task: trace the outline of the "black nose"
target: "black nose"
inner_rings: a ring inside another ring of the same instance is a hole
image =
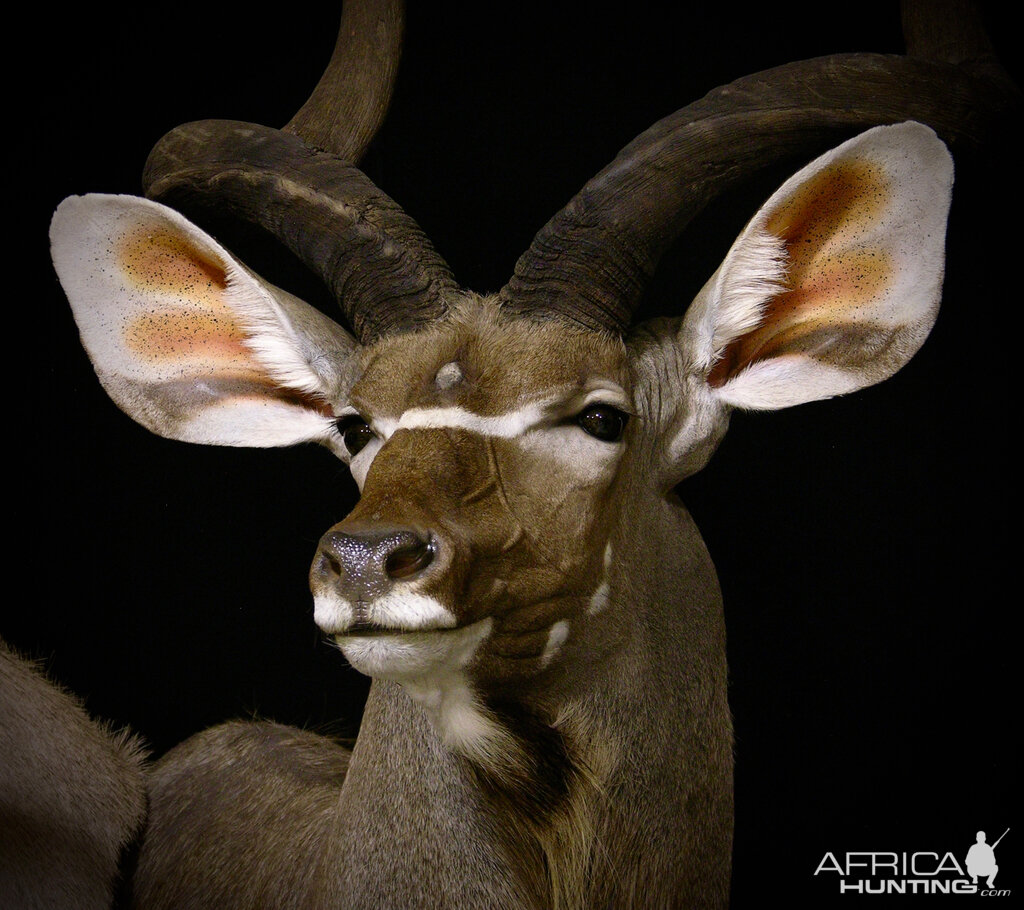
[[[312,572],[320,582],[335,586],[341,596],[353,602],[369,600],[388,591],[395,582],[412,580],[421,574],[434,559],[434,546],[430,535],[409,529],[345,528],[339,526],[325,533],[320,541]]]

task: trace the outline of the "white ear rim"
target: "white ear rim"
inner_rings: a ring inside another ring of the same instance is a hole
[[[887,293],[885,303],[871,312],[870,320],[898,336],[873,369],[859,371],[832,366],[806,357],[793,355],[755,362],[718,388],[707,387],[709,393],[727,406],[751,409],[774,409],[848,393],[887,378],[911,358],[927,337],[937,316],[944,274],[945,230],[953,184],[953,162],[948,150],[931,129],[917,122],[909,122],[870,129],[823,155],[786,181],[746,226],[721,265],[695,299],[684,320],[679,337],[695,370],[707,372],[718,360],[727,344],[757,324],[771,296],[779,289],[786,276],[786,252],[781,241],[765,228],[770,218],[799,186],[840,159],[867,156],[880,165],[900,192],[876,228],[875,234],[890,233],[899,240],[891,248],[899,267],[897,280]]]
[[[202,404],[189,412],[165,408],[163,401],[185,401],[186,373],[176,366],[141,365],[127,354],[119,339],[124,313],[109,301],[126,292],[110,255],[117,238],[145,226],[166,227],[184,237],[224,271],[231,314],[246,333],[243,343],[262,372],[278,386],[333,401],[346,391],[351,356],[359,345],[343,328],[296,297],[268,283],[237,261],[222,245],[171,208],[150,200],[127,195],[91,194],[66,198],[53,215],[50,232],[53,263],[74,313],[85,348],[105,389],[122,409],[156,433],[191,442],[239,446],[279,446],[324,439],[332,426],[323,413],[245,391],[227,393],[231,383],[192,381],[190,395]]]

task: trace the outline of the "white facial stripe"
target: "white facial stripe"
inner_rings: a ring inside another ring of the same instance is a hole
[[[580,484],[588,485],[604,478],[614,465],[617,448],[588,435],[572,424],[552,424],[560,412],[551,408],[552,400],[547,399],[501,415],[485,417],[458,407],[442,408],[416,408],[408,410],[397,421],[385,419],[373,421],[374,431],[385,440],[400,429],[460,429],[490,438],[514,439],[529,452],[554,457],[574,471]],[[361,489],[371,462],[379,448],[379,443],[368,445],[351,464],[352,472]],[[608,391],[602,389],[590,393],[590,399],[608,401],[612,398]]]
[[[604,402],[628,413],[631,409],[624,391],[617,385],[607,380],[599,380],[589,384],[580,394],[567,397],[565,389],[555,390],[549,395],[516,409],[492,416],[484,416],[460,407],[412,408],[404,412],[397,420],[386,418],[374,420],[371,426],[378,435],[386,439],[399,429],[420,429],[455,428],[468,430],[486,436],[501,438],[513,438],[549,421],[554,417],[566,416],[596,402]]]
[[[521,435],[531,428],[543,422],[547,415],[546,401],[532,403],[522,408],[494,416],[483,416],[459,407],[433,408],[412,408],[403,413],[398,421],[375,421],[374,428],[387,439],[399,429],[435,429],[452,428],[468,430],[482,435],[501,438],[511,438]]]

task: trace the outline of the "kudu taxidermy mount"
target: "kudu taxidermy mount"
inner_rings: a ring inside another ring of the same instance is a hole
[[[906,364],[932,328],[940,298],[952,165],[946,146],[970,149],[1002,110],[961,67],[918,58],[846,58],[747,81],[673,114],[632,143],[539,233],[495,295],[464,291],[413,222],[355,166],[387,106],[383,97],[367,117],[296,118],[284,132],[237,122],[188,124],[162,139],[146,166],[145,199],[84,195],[61,205],[52,228],[54,261],[100,381],[123,409],[159,434],[195,442],[267,447],[317,440],[349,464],[362,495],[351,515],[334,514],[310,549],[316,624],[373,683],[354,752],[293,728],[239,723],[212,728],[172,751],[149,770],[146,821],[131,756],[112,748],[106,774],[120,798],[96,866],[109,874],[124,839],[136,843],[136,860],[120,865],[139,906],[529,907],[722,906],[728,901],[732,814],[732,731],[727,701],[724,625],[716,575],[696,529],[672,491],[704,465],[721,440],[732,409],[774,410],[872,385]],[[722,249],[694,303],[654,320],[633,320],[656,264],[702,206],[749,172],[779,162],[789,168],[742,217],[739,241]],[[211,211],[260,224],[317,273],[341,305],[343,327],[255,276],[262,262],[243,260],[195,224]],[[346,3],[344,16],[368,19],[377,45],[394,11]],[[394,56],[386,56],[369,83],[338,89],[387,96]],[[32,694],[34,678],[11,660],[8,690]],[[103,753],[103,739],[76,713],[74,729]],[[356,36],[357,56],[365,21],[341,31]]]

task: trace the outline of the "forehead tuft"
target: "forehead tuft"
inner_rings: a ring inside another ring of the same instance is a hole
[[[493,298],[472,297],[462,302],[444,322],[413,333],[384,338],[367,348],[363,356],[362,375],[353,389],[353,403],[379,414],[397,416],[409,408],[455,403],[481,415],[498,415],[517,405],[550,394],[554,390],[577,391],[598,377],[628,389],[625,346],[620,339],[554,322],[538,322],[503,315]]]

